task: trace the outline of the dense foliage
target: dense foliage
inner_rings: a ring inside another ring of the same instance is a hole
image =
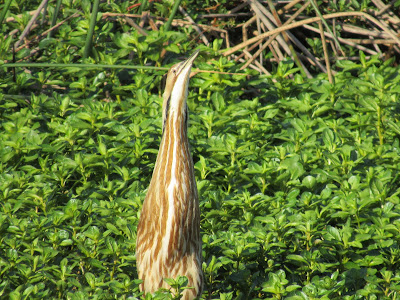
[[[337,63],[342,70],[335,75],[335,84],[330,84],[324,74],[312,79],[304,79],[290,60],[282,61],[268,78],[249,70],[245,75],[199,73],[191,79],[188,101],[190,116],[189,134],[200,197],[204,263],[203,268],[207,285],[203,297],[214,299],[393,299],[400,298],[400,144],[399,69],[392,66],[392,61],[366,60],[361,51],[359,64],[347,61]],[[151,177],[161,135],[161,81],[164,71],[81,68],[4,68],[0,63],[0,296],[12,299],[66,298],[71,299],[134,299],[140,297],[135,262],[136,227],[141,206]],[[72,19],[60,28],[55,37],[43,40],[39,45],[42,52],[38,60],[54,63],[78,62],[121,65],[144,65],[149,62],[168,65],[177,60],[177,53],[192,52],[194,44],[186,36],[193,32],[154,31],[144,38],[125,24],[115,32],[113,23],[99,19],[99,33],[91,59],[83,60],[81,50],[87,28],[87,21]],[[215,40],[211,47],[199,46],[202,51],[195,65],[198,69],[239,73],[239,65],[219,56],[222,40]],[[0,46],[0,61],[11,59],[12,54],[6,51],[15,40],[10,35]],[[163,62],[160,55],[162,47],[169,51]],[[170,283],[178,287],[185,284],[181,278]],[[83,6],[84,13],[91,14],[87,0]],[[159,299],[172,295],[158,294]]]

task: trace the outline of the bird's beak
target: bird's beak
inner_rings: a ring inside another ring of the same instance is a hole
[[[194,61],[199,54],[199,50],[196,50],[186,61],[179,63],[176,73],[176,77],[175,82],[173,86],[171,98],[171,102],[175,102],[175,104],[181,107],[184,102],[186,106],[187,89],[188,90],[190,75],[192,66]]]
[[[181,115],[187,112],[186,103],[187,93],[189,84],[190,72],[194,61],[198,55],[200,51],[195,51],[187,60],[174,65],[170,69],[167,76],[166,85],[163,97],[164,98],[163,105],[163,132],[164,130],[165,122],[167,118],[171,112],[180,112],[177,114]]]
[[[199,50],[198,50],[194,52],[187,60],[183,62],[177,73],[179,77],[182,72],[186,73],[185,70],[188,71],[189,68],[190,70],[192,66],[194,61],[198,55],[199,54]]]

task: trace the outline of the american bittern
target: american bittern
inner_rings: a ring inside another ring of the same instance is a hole
[[[153,293],[161,287],[169,288],[163,278],[175,278],[179,275],[188,277],[188,286],[193,288],[183,290],[183,299],[193,299],[201,295],[203,283],[201,251],[200,220],[200,212],[197,188],[195,180],[193,162],[189,149],[189,144],[187,135],[188,111],[186,99],[188,94],[189,79],[192,65],[198,54],[198,50],[185,61],[174,65],[168,71],[165,90],[163,96],[163,129],[160,147],[149,188],[144,201],[137,232],[137,249],[136,253],[139,278],[143,280],[141,291]]]

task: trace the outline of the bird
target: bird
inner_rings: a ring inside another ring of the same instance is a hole
[[[140,290],[146,294],[155,292],[160,288],[171,288],[163,279],[168,278],[174,279],[180,276],[187,276],[189,289],[184,289],[182,293],[182,299],[187,300],[200,297],[203,289],[202,256],[202,242],[200,232],[200,213],[198,192],[195,178],[193,162],[189,147],[188,134],[188,110],[187,103],[188,89],[191,70],[194,61],[200,52],[196,50],[188,59],[172,66],[167,73],[166,86],[163,94],[162,117],[162,134],[160,146],[149,187],[143,204],[137,229],[136,258],[138,275],[141,280]]]

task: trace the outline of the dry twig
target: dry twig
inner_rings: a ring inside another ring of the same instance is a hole
[[[15,48],[17,48],[25,37],[28,35],[32,26],[38,17],[41,11],[46,4],[48,0],[43,0],[41,4],[39,6],[26,26],[24,30],[21,34],[19,39],[14,45]]]

